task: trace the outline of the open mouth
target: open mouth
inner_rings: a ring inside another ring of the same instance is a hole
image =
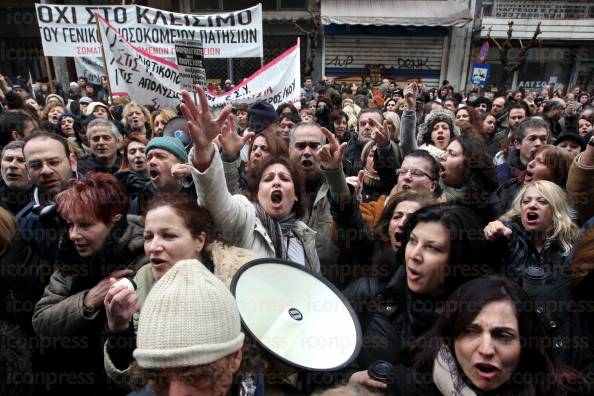
[[[7,180],[11,181],[18,180],[22,178],[22,175],[18,173],[15,173],[7,172],[6,176]]]
[[[308,159],[303,159],[301,163],[303,168],[309,168],[314,165],[312,161]]]
[[[407,278],[409,282],[417,282],[421,277],[421,273],[409,267],[406,268],[407,274]]]
[[[476,363],[475,367],[481,376],[487,378],[492,378],[496,375],[499,370],[496,366],[486,363]]]
[[[154,168],[150,170],[149,173],[151,179],[155,179],[159,177],[160,176],[160,172],[156,169],[155,170]]]
[[[407,184],[403,184],[402,186],[402,190],[407,190],[412,188],[411,186]]]
[[[160,258],[151,258],[150,260],[152,264],[158,266],[164,264],[166,261]]]
[[[526,171],[524,179],[525,182],[529,182],[532,181],[533,177],[533,175],[531,171]]]
[[[282,201],[283,196],[281,191],[280,190],[276,190],[271,193],[271,202],[276,205],[280,204]]]
[[[136,161],[135,159],[134,164],[139,167],[144,165],[145,163],[145,161],[141,159],[137,160]]]
[[[539,218],[539,217],[538,213],[534,212],[528,212],[526,215],[526,219],[530,222],[534,222],[538,220]]]

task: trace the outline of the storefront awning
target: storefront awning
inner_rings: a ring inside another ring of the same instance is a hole
[[[461,27],[472,21],[472,16],[468,8],[468,2],[455,0],[408,1],[388,0],[321,0],[321,15],[322,23],[326,25],[331,24],[393,26],[452,26]]]

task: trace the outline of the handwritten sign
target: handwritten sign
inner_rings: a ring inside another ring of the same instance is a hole
[[[203,65],[203,57],[204,51],[201,43],[187,40],[180,40],[175,43],[176,58],[180,77],[180,84],[181,88],[192,92],[197,84],[206,87],[206,74]]]

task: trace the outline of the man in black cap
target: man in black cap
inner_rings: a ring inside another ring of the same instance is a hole
[[[13,92],[23,99],[23,101],[29,98],[30,97],[30,93],[28,89],[28,87],[25,81],[21,80],[15,80],[14,82],[13,80],[12,88]]]

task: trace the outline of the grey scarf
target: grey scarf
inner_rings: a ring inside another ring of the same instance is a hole
[[[288,251],[287,247],[283,242],[284,238],[288,238],[291,236],[292,230],[295,224],[295,213],[288,214],[290,215],[284,219],[279,221],[275,220],[269,215],[264,210],[258,203],[254,203],[257,218],[259,219],[266,230],[272,241],[274,248],[276,257],[281,259],[288,260]]]

